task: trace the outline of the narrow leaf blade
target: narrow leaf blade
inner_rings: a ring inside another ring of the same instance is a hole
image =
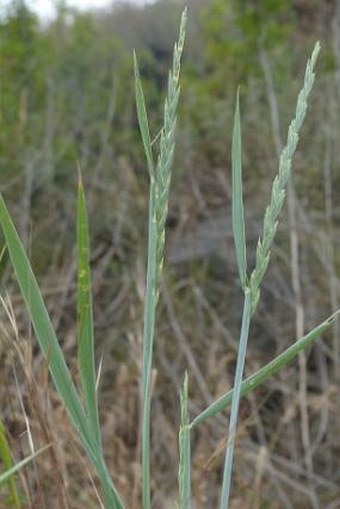
[[[87,432],[85,414],[80,401],[79,397],[67,366],[43,300],[29,261],[10,216],[3,198],[0,193],[0,221],[3,231],[11,261],[14,268],[17,280],[42,352],[47,360],[52,377],[56,388],[64,403],[73,423],[84,440],[90,445],[90,441]]]
[[[6,482],[8,482],[9,478],[12,476],[27,464],[48,448],[50,447],[50,443],[34,453],[17,463],[7,470],[1,474],[0,475],[0,485],[1,485]]]
[[[78,342],[78,359],[82,385],[90,427],[96,442],[96,446],[101,450],[101,443],[96,384],[96,378],[94,352],[93,312],[90,269],[88,221],[83,183],[80,170],[79,169],[77,215],[77,235],[78,265],[77,298]]]
[[[340,313],[340,310],[339,310],[313,329],[307,334],[301,338],[270,362],[262,368],[242,382],[241,387],[241,397],[245,396],[261,385],[270,377],[276,373],[296,356],[299,352],[307,347],[321,335],[334,321]],[[190,425],[191,427],[195,427],[231,404],[233,396],[233,389],[231,389],[194,418]]]
[[[143,143],[145,155],[147,160],[148,167],[150,179],[154,179],[155,172],[154,167],[154,162],[152,150],[152,146],[147,112],[141,80],[136,54],[134,51],[134,63],[135,85],[135,92],[137,111],[138,120]]]
[[[237,93],[232,143],[232,204],[233,226],[233,231],[238,269],[242,288],[245,289],[246,285],[247,260],[246,257],[246,241],[244,215],[243,197],[242,174],[242,155],[241,132],[241,126],[239,102],[239,90],[238,88]]]

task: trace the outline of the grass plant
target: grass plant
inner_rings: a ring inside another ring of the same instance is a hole
[[[172,69],[169,73],[168,84],[168,91],[164,107],[164,122],[161,132],[159,153],[157,163],[154,163],[151,138],[148,123],[147,112],[136,57],[135,64],[136,100],[139,123],[149,170],[150,187],[149,200],[149,228],[146,294],[144,317],[142,379],[142,491],[143,509],[150,509],[151,505],[150,472],[150,421],[152,364],[156,309],[159,296],[159,290],[164,257],[165,233],[165,223],[167,215],[172,165],[175,145],[176,115],[180,92],[179,79],[181,58],[184,46],[187,15],[186,9],[182,15],[180,27],[179,39],[174,49]]]
[[[315,79],[314,68],[320,49],[319,43],[317,43],[310,59],[307,64],[303,87],[298,97],[295,117],[289,126],[287,143],[281,154],[278,175],[274,178],[270,202],[265,212],[262,235],[258,241],[256,253],[256,265],[252,272],[248,283],[242,186],[241,137],[239,98],[239,91],[237,95],[232,148],[232,187],[234,236],[238,267],[241,284],[244,294],[244,305],[234,383],[234,389],[231,406],[231,411],[223,477],[221,504],[221,509],[227,509],[229,500],[235,440],[241,392],[241,386],[245,362],[251,318],[256,309],[260,294],[260,286],[269,263],[271,249],[277,228],[277,218],[283,206],[285,197],[285,190],[290,174],[293,158],[299,138],[299,131],[302,125],[307,109],[307,100]]]
[[[306,111],[308,97],[314,81],[314,68],[319,50],[318,43],[307,66],[303,88],[298,97],[296,115],[289,128],[286,146],[281,155],[278,174],[274,181],[270,203],[264,215],[263,233],[257,245],[255,269],[248,276],[246,242],[242,191],[241,127],[239,97],[237,92],[232,149],[233,229],[239,275],[244,297],[244,304],[235,379],[233,388],[190,421],[188,406],[188,375],[185,376],[181,398],[181,422],[179,434],[180,459],[179,464],[179,508],[187,509],[191,508],[191,480],[190,433],[192,429],[227,406],[231,405],[231,412],[223,478],[221,501],[221,509],[226,509],[229,504],[232,468],[240,399],[265,381],[323,333],[336,317],[336,313],[298,340],[284,352],[251,376],[242,382],[251,320],[259,299],[261,283],[269,263],[270,251],[277,228],[277,218],[283,206],[286,186],[291,169],[292,159],[297,145],[299,133]],[[39,344],[48,364],[53,382],[83,446],[96,470],[101,484],[103,503],[106,509],[123,509],[124,505],[106,464],[101,436],[96,383],[92,294],[91,289],[89,235],[85,196],[81,174],[79,170],[77,220],[78,275],[77,292],[78,362],[80,374],[80,390],[76,387],[66,362],[29,261],[2,196],[0,196],[0,220],[11,262]],[[154,145],[150,132],[147,112],[136,54],[134,58],[136,99],[138,119],[148,167],[150,186],[149,205],[148,256],[144,319],[142,374],[141,392],[142,406],[141,432],[142,442],[142,509],[151,509],[151,488],[150,455],[152,450],[150,436],[152,388],[151,379],[155,331],[156,311],[163,265],[166,221],[175,141],[177,110],[180,92],[179,79],[181,58],[184,46],[187,15],[185,10],[182,16],[178,43],[175,45],[172,68],[169,73],[167,94],[164,107],[164,123],[161,130],[158,157],[154,156]],[[0,483],[5,480],[28,459],[12,467],[0,477]]]

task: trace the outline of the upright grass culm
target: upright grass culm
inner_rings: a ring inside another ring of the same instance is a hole
[[[188,397],[188,376],[186,372],[185,375],[182,390],[180,395],[181,417],[181,421],[179,433],[179,450],[180,456],[178,474],[179,496],[179,509],[191,509],[191,455],[190,432],[189,420]]]
[[[150,460],[150,421],[151,399],[151,380],[156,307],[159,295],[160,280],[162,272],[164,254],[165,232],[165,223],[167,215],[171,173],[175,144],[175,133],[177,118],[177,109],[180,92],[179,81],[181,58],[184,46],[187,17],[187,12],[185,8],[181,19],[178,43],[175,44],[172,69],[169,73],[167,94],[164,107],[164,124],[161,132],[159,153],[156,166],[154,162],[151,139],[145,103],[136,56],[134,60],[135,64],[135,80],[136,100],[139,124],[148,166],[150,183],[149,200],[148,258],[147,266],[146,297],[144,312],[143,352],[142,369],[142,495],[143,509],[151,509]]]
[[[283,206],[285,195],[285,190],[290,174],[292,161],[298,142],[299,134],[307,109],[307,100],[315,79],[314,68],[320,47],[318,42],[307,64],[303,87],[298,97],[295,117],[289,127],[286,147],[283,149],[280,159],[278,175],[274,179],[270,203],[265,212],[262,237],[259,238],[256,253],[256,264],[249,281],[248,286],[246,271],[246,249],[242,189],[241,138],[239,100],[239,91],[237,97],[233,136],[232,162],[233,216],[234,237],[237,256],[237,260],[241,283],[244,293],[244,305],[240,338],[236,367],[227,445],[225,459],[220,509],[227,509],[229,501],[235,440],[237,425],[242,382],[251,318],[255,311],[259,299],[260,285],[268,266],[270,257],[270,250],[276,233],[278,216]]]

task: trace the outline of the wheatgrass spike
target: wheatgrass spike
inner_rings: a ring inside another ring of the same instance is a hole
[[[261,282],[268,267],[270,255],[270,251],[277,229],[277,220],[284,203],[287,183],[290,176],[293,156],[296,150],[299,138],[299,134],[307,109],[307,100],[312,88],[315,77],[314,69],[321,45],[317,42],[310,58],[307,63],[305,74],[303,87],[299,94],[296,108],[295,117],[289,126],[286,145],[283,150],[280,157],[278,173],[274,180],[271,193],[270,203],[265,212],[262,235],[259,238],[256,251],[256,265],[250,277],[250,285],[252,297],[252,313],[255,312],[259,298]]]

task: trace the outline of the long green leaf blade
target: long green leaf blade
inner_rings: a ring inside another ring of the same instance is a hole
[[[90,446],[91,442],[87,433],[86,420],[85,414],[77,392],[64,358],[38,286],[29,261],[10,216],[3,198],[0,193],[0,220],[12,264],[14,268],[18,283],[24,300],[40,346],[47,360],[53,381],[58,392],[61,397],[75,427],[79,432],[81,436]]]
[[[80,170],[79,169],[77,212],[77,238],[78,260],[77,305],[78,335],[78,358],[82,385],[85,401],[90,435],[94,445],[96,458],[94,462],[102,484],[105,508],[123,509],[123,505],[118,492],[110,476],[104,459],[101,440],[96,384],[96,377],[94,351],[93,308],[91,285],[89,235],[87,210],[83,183]]]
[[[134,51],[134,63],[135,85],[135,92],[137,111],[138,120],[143,143],[145,155],[147,160],[148,167],[150,179],[153,180],[155,172],[154,167],[154,162],[152,150],[152,146],[147,112],[143,90],[137,60],[136,54]]]
[[[241,387],[241,397],[245,396],[261,385],[270,377],[276,373],[296,356],[299,352],[307,347],[321,335],[334,321],[340,313],[340,311],[338,311],[317,326],[307,334],[301,338],[270,362],[262,368],[242,382]],[[190,426],[192,428],[203,422],[231,404],[233,396],[233,389],[231,389],[193,419]]]
[[[240,279],[242,288],[245,289],[246,285],[247,262],[246,253],[246,241],[244,215],[243,196],[242,173],[242,154],[241,131],[241,126],[239,100],[239,90],[238,88],[237,93],[232,143],[232,205],[233,227],[233,233],[235,245],[236,255]]]
[[[79,171],[78,192],[77,215],[77,238],[78,260],[77,304],[78,336],[78,359],[82,385],[90,427],[94,437],[98,451],[102,452],[96,385],[96,377],[94,353],[93,312],[90,270],[89,241],[88,221],[84,190],[80,169]]]
[[[183,386],[180,397],[181,407],[181,421],[179,435],[179,443],[180,457],[178,479],[179,477],[179,509],[191,509],[191,457],[190,434],[189,420],[188,401],[188,376],[186,372],[185,375]]]

